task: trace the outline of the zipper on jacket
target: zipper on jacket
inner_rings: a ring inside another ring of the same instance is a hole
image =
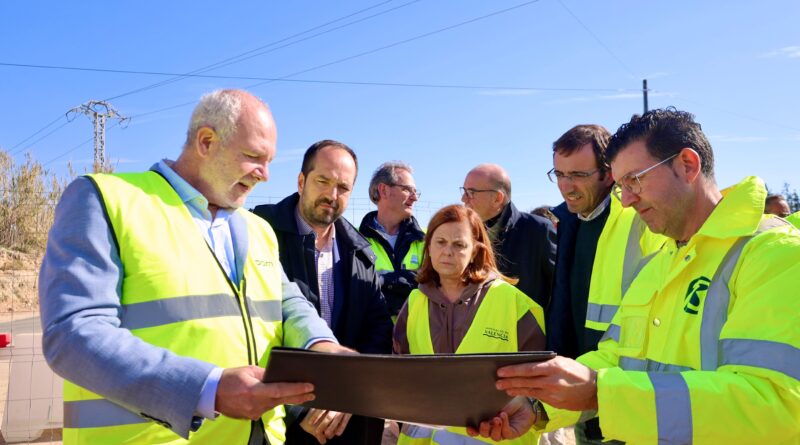
[[[248,364],[253,365],[258,365],[257,360],[253,358],[255,355],[255,345],[252,331],[252,327],[249,323],[249,312],[247,309],[246,301],[230,278],[214,253],[210,245],[206,243],[210,253],[215,260],[221,272],[232,291],[234,296],[237,300],[238,305],[242,319],[247,345],[247,354]]]

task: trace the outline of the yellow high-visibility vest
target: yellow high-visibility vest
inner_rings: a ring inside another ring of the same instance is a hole
[[[275,235],[271,228],[256,216],[240,209],[231,217],[245,220],[249,245],[240,283],[232,283],[214,257],[185,204],[166,180],[155,172],[127,174],[98,174],[89,176],[99,190],[118,249],[124,272],[121,293],[121,326],[149,344],[225,368],[249,365],[265,366],[271,348],[282,343],[281,272]],[[247,444],[252,422],[221,416],[213,421],[207,421],[186,441],[168,428],[65,380],[64,393],[65,423],[62,437],[65,444],[119,444],[123,443],[170,444]],[[273,445],[285,441],[284,409],[281,405],[263,415],[267,437]]]
[[[424,249],[424,240],[418,240],[412,242],[408,251],[401,262],[403,268],[410,270],[417,270],[422,264]],[[395,269],[387,253],[382,245],[375,238],[365,237],[370,244],[372,250],[376,256],[375,268],[377,272],[384,271],[394,271]]]
[[[799,228],[800,228],[800,211],[798,211],[786,217],[786,220],[791,223],[794,227]]]
[[[666,241],[666,237],[654,234],[649,230],[633,208],[623,208],[619,200],[612,194],[610,198],[610,205],[609,215],[598,240],[591,276],[585,325],[589,329],[605,332],[617,311],[620,301],[638,272]]]
[[[544,312],[539,305],[511,284],[498,279],[492,282],[477,311],[472,323],[456,351],[457,354],[500,352],[518,352],[517,326],[519,319],[531,312],[544,333]],[[414,425],[404,425],[397,445],[425,445],[429,444],[446,445],[456,443],[460,444],[467,440],[477,443],[523,445],[538,443],[538,433],[531,431],[514,440],[497,442],[484,438],[469,438],[464,427],[449,427],[443,430],[436,430]],[[428,312],[429,300],[418,288],[409,295],[408,306],[407,337],[411,354],[434,354]],[[483,335],[490,330],[494,335]]]
[[[766,191],[761,179],[750,177],[722,192],[723,198],[699,230],[684,246],[671,241],[641,270],[627,292],[612,323],[597,350],[582,355],[577,361],[597,370],[597,413],[581,413],[545,406],[550,419],[545,430],[552,430],[598,414],[604,437],[639,444],[673,443],[714,444],[800,444],[800,329],[796,326],[800,309],[800,231],[780,219],[761,214]]]

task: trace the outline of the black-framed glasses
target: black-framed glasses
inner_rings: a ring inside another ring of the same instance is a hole
[[[627,174],[614,183],[612,188],[612,192],[617,198],[621,200],[622,192],[623,187],[628,193],[639,195],[642,191],[641,179],[649,172],[661,165],[662,165],[675,158],[680,153],[676,153],[667,158],[637,173],[631,173]]]
[[[556,170],[553,168],[547,172],[547,176],[550,181],[556,183],[559,181],[568,180],[572,182],[579,182],[583,181],[587,179],[596,173],[604,170],[602,168],[598,168],[594,170],[586,172],[587,171],[579,171],[563,172]]]
[[[500,192],[499,190],[493,189],[479,189],[459,187],[462,196],[466,195],[469,199],[473,199],[475,193],[488,192]]]
[[[403,184],[396,184],[392,183],[394,184],[388,184],[389,186],[401,188],[403,191],[410,195],[414,195],[418,200],[421,196],[421,192],[415,188],[415,187]]]

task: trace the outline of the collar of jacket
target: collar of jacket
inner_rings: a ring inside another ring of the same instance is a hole
[[[296,235],[297,236],[302,236],[299,232],[295,218],[295,210],[299,201],[299,193],[294,193],[275,204],[270,206],[266,206],[265,213],[269,214],[272,225],[275,230]],[[376,260],[375,254],[372,251],[369,243],[344,217],[339,217],[334,223],[336,232],[338,247],[342,249],[359,252],[366,256],[374,264]]]
[[[506,232],[517,223],[521,216],[519,212],[513,203],[514,202],[509,201],[500,214],[499,218],[495,224],[499,227],[498,235],[502,235]],[[487,226],[487,231],[491,228]]]
[[[423,240],[425,235],[415,217],[413,216],[401,222],[398,231],[398,240],[402,238],[410,238],[412,241]],[[365,215],[361,222],[358,230],[362,234],[367,237],[375,238],[384,236],[377,226],[377,211],[371,211]]]
[[[757,230],[763,215],[764,204],[767,194],[766,188],[763,181],[758,177],[750,176],[735,185],[721,191],[723,198],[717,205],[698,231],[699,235],[720,239],[753,235]]]

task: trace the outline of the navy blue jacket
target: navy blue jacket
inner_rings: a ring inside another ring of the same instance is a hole
[[[336,239],[340,260],[334,271],[334,291],[335,295],[331,327],[334,334],[341,344],[363,353],[391,354],[393,325],[390,318],[375,269],[375,256],[368,241],[347,221],[340,217],[335,221]],[[289,279],[297,284],[301,291],[320,313],[319,289],[315,261],[315,234],[301,235],[298,230],[295,212],[300,196],[296,193],[275,204],[257,206],[252,211],[268,221],[275,231],[278,240],[280,260]],[[327,441],[331,445],[380,445],[383,428],[383,420],[353,415],[343,435]],[[298,406],[291,406],[287,411],[287,445],[318,445],[316,439],[299,427],[299,421],[305,414],[305,410]]]
[[[519,212],[511,201],[501,214],[498,223],[502,228],[494,245],[498,268],[504,275],[520,279],[515,286],[535,301],[545,310],[549,304],[553,280],[556,251],[556,233],[553,225],[548,219],[532,214]]]
[[[557,238],[558,248],[555,271],[555,280],[551,304],[546,313],[546,324],[548,349],[554,351],[563,356],[574,358],[587,351],[580,351],[577,335],[597,335],[595,331],[584,328],[575,329],[572,314],[572,294],[570,276],[575,255],[577,233],[580,221],[575,214],[569,212],[565,202],[551,210],[559,220]],[[598,218],[606,217],[610,211],[610,205],[603,212]]]
[[[334,270],[335,282],[335,298],[332,310],[332,331],[341,344],[363,353],[391,353],[391,336],[393,328],[375,269],[375,256],[368,241],[347,221],[341,217],[334,222],[338,251],[341,259],[338,270]],[[319,290],[315,260],[315,234],[300,235],[294,214],[300,196],[295,193],[276,204],[261,205],[254,208],[253,212],[268,221],[275,231],[278,240],[280,259],[288,278],[299,286],[301,291],[320,312]]]

